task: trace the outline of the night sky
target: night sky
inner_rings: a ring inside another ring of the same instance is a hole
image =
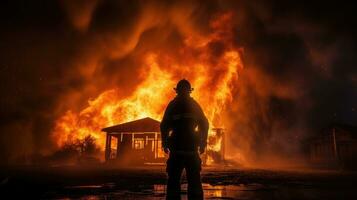
[[[294,3],[286,1],[197,1],[145,1],[133,0],[129,1],[79,0],[50,0],[9,0],[0,2],[0,89],[2,95],[0,101],[0,157],[7,163],[13,162],[22,154],[44,154],[53,149],[50,133],[55,119],[69,109],[80,110],[86,105],[88,99],[95,97],[104,90],[120,85],[126,85],[121,89],[129,91],[141,81],[134,76],[137,69],[125,67],[135,65],[135,52],[147,48],[148,37],[153,37],[155,41],[166,26],[172,27],[172,36],[167,39],[174,49],[176,39],[181,38],[170,22],[149,24],[140,31],[138,40],[132,44],[132,36],[144,14],[154,12],[163,13],[158,20],[163,20],[171,8],[186,7],[191,11],[189,18],[199,31],[204,32],[209,18],[219,12],[230,11],[234,13],[234,23],[235,45],[244,47],[244,61],[246,68],[258,69],[275,84],[268,85],[270,91],[267,103],[270,120],[279,120],[287,127],[297,127],[309,135],[334,122],[357,125],[357,71],[356,10],[352,3],[319,1],[306,2],[298,1]],[[274,90],[285,84],[294,89],[294,98],[287,99],[275,94]],[[266,122],[258,114],[250,123],[258,124],[262,130],[267,128]],[[262,102],[253,91],[246,94],[252,102]],[[254,81],[246,87],[254,85]],[[295,122],[301,125],[294,126]],[[157,43],[168,42],[164,40]],[[119,40],[114,40],[115,35]]]

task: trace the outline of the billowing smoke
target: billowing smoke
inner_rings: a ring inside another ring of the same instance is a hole
[[[210,21],[223,13],[232,13],[232,19],[228,25],[232,30],[231,47],[242,49],[244,68],[239,74],[238,83],[234,86],[232,102],[223,116],[229,141],[227,154],[239,162],[254,164],[264,162],[268,159],[285,158],[300,155],[302,141],[328,123],[336,121],[356,124],[357,79],[354,54],[356,50],[355,32],[349,27],[354,27],[352,5],[333,5],[317,2],[308,5],[301,3],[288,3],[284,1],[254,3],[250,1],[110,1],[99,0],[83,1],[49,1],[43,0],[34,2],[24,1],[11,1],[1,6],[1,45],[0,49],[1,93],[1,122],[0,155],[6,163],[23,162],[38,154],[49,154],[57,148],[52,136],[56,121],[68,111],[79,112],[87,107],[88,99],[96,99],[102,92],[115,88],[120,89],[119,98],[127,98],[145,80],[140,74],[143,70],[142,59],[147,52],[167,52],[171,55],[187,44],[187,37],[198,44],[210,34]],[[212,55],[218,55],[225,47],[220,43],[211,43]]]

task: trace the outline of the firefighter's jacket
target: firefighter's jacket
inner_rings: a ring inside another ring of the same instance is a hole
[[[181,151],[197,151],[197,147],[205,149],[207,144],[207,137],[209,124],[207,119],[202,110],[200,106],[192,97],[188,96],[180,96],[178,95],[169,103],[164,114],[162,121],[160,125],[162,141],[162,146],[165,148],[169,148],[170,152]]]

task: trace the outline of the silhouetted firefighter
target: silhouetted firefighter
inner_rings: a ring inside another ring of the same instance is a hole
[[[185,169],[188,183],[188,199],[203,199],[203,192],[200,175],[201,167],[201,160],[197,150],[199,150],[200,154],[204,153],[207,143],[208,121],[199,105],[190,95],[193,89],[187,80],[184,79],[179,81],[175,89],[177,94],[177,95],[169,104],[166,109],[161,125],[162,142],[165,153],[169,153],[169,158],[167,161],[167,168],[166,170],[168,174],[167,191],[166,199],[171,200],[180,199],[180,180],[183,169]]]

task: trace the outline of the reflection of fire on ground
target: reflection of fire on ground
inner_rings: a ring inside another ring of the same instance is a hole
[[[243,67],[241,59],[242,49],[232,45],[233,38],[232,29],[232,13],[227,13],[219,16],[210,22],[210,34],[203,36],[199,36],[195,35],[185,38],[183,47],[176,52],[152,52],[148,51],[140,60],[142,65],[139,77],[142,81],[130,95],[123,97],[119,89],[115,88],[104,91],[96,98],[88,101],[89,105],[78,113],[70,110],[56,120],[55,127],[52,134],[56,143],[59,147],[90,135],[96,139],[96,143],[103,152],[105,149],[106,138],[101,129],[105,127],[146,117],[149,117],[156,120],[160,120],[167,104],[174,96],[173,88],[178,79],[185,78],[191,81],[194,88],[192,95],[201,105],[210,122],[210,126],[208,146],[207,162],[209,163],[218,158],[218,154],[213,152],[221,152],[222,138],[220,129],[211,129],[215,127],[225,127],[225,112],[233,100],[233,93],[238,83],[238,73]]]

